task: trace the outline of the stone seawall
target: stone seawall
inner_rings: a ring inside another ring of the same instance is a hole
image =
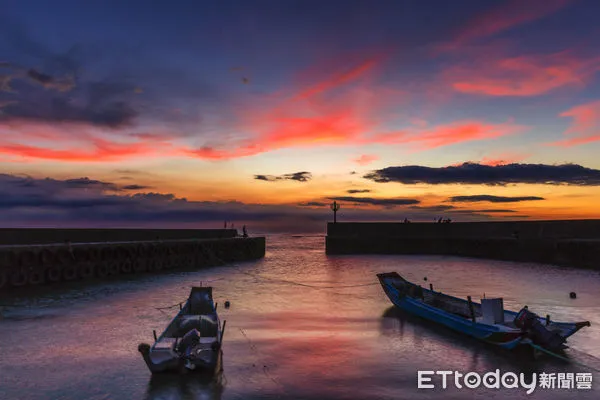
[[[382,228],[377,232],[375,223],[365,224],[364,230],[359,224],[329,224],[326,245],[326,254],[417,254],[448,255],[551,264],[570,267],[600,269],[600,235],[594,235],[593,226],[599,221],[589,221],[588,228],[583,234],[584,238],[577,238],[576,225],[582,226],[582,221],[575,221],[568,231],[571,238],[564,238],[560,231],[547,230],[545,235],[519,234],[519,238],[513,237],[508,233],[515,225],[505,228],[506,232],[503,237],[498,234],[498,230],[491,230],[496,236],[486,234],[485,223],[474,223],[470,225],[471,231],[467,234],[469,223],[463,223],[451,233],[453,223],[449,224],[390,224],[405,226],[400,228],[388,226],[385,230],[385,223],[381,224]],[[532,220],[528,226],[530,234],[545,224],[536,224]],[[558,226],[568,221],[541,221],[550,226]],[[394,235],[394,229],[404,229],[403,235]],[[410,236],[411,225],[422,225],[413,230],[414,236]],[[437,234],[424,235],[428,229]],[[461,231],[466,233],[459,237]],[[423,225],[430,225],[424,229]]]
[[[231,238],[236,237],[238,233],[236,229],[67,229],[45,228],[0,228],[0,245],[22,245],[63,243],[67,241],[75,243],[115,242],[138,241],[171,240],[196,239],[223,238]]]
[[[27,246],[10,246],[0,247],[0,290],[22,287],[28,285],[38,285],[97,278],[114,278],[128,274],[155,273],[161,271],[177,269],[198,269],[233,262],[255,260],[265,256],[265,237],[254,237],[252,238],[196,239],[181,240],[93,243]]]
[[[466,237],[478,238],[485,237],[495,238],[504,237],[511,237],[517,231],[520,238],[539,239],[567,239],[571,238],[584,239],[600,239],[600,220],[547,220],[545,221],[509,221],[475,222],[429,223],[413,223],[375,222],[353,223],[328,223],[327,230],[327,236],[357,236],[362,237],[371,236],[421,238]]]

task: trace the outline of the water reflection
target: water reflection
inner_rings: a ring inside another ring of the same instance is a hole
[[[149,400],[190,399],[215,400],[220,400],[224,391],[226,379],[223,373],[220,373],[215,376],[208,376],[194,373],[184,374],[174,374],[155,374],[151,376],[144,399]]]
[[[239,399],[294,398],[303,399],[494,398],[543,399],[598,398],[595,379],[593,392],[543,391],[530,396],[521,391],[425,391],[417,389],[417,370],[487,371],[499,369],[510,371],[578,372],[581,368],[555,360],[519,361],[505,351],[395,310],[377,282],[376,273],[396,270],[409,280],[420,281],[425,275],[436,289],[458,296],[485,294],[504,297],[507,308],[518,309],[526,303],[534,310],[552,315],[555,320],[589,319],[593,325],[574,336],[568,354],[587,365],[600,366],[596,357],[600,356],[600,300],[597,295],[600,282],[600,273],[512,263],[443,257],[395,256],[325,256],[322,237],[280,237],[270,239],[264,260],[195,271],[133,276],[113,282],[78,282],[59,288],[36,288],[34,293],[23,291],[0,299],[0,304],[8,304],[0,324],[0,398],[23,400],[52,399]],[[173,317],[171,310],[156,310],[185,300],[190,287],[201,282],[212,282],[216,302],[231,301],[230,309],[219,308],[220,319],[228,321],[224,339],[225,369],[220,379],[207,381],[194,375],[152,377],[137,350],[138,343],[152,340],[152,330],[162,331]],[[578,292],[577,300],[568,299],[570,289]],[[295,281],[309,286],[290,284]]]
[[[498,368],[505,370],[529,375],[535,372],[551,371],[569,369],[570,373],[577,369],[581,369],[576,363],[583,361],[576,350],[561,354],[565,357],[570,358],[573,363],[543,354],[536,354],[535,359],[527,352],[508,351],[497,346],[480,341],[454,331],[448,328],[410,314],[393,306],[384,311],[381,319],[380,330],[381,334],[397,342],[397,347],[413,352],[417,349],[422,348],[424,341],[428,343],[429,351],[440,354],[440,361],[457,360],[464,360],[465,371],[489,371]],[[597,364],[598,360],[588,356],[586,360],[586,365]]]

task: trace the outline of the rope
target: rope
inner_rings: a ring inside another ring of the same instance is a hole
[[[304,283],[274,278],[265,277],[258,274],[254,274],[244,271],[238,270],[242,273],[256,278],[265,280],[270,281],[284,283],[316,289],[332,289],[345,288],[364,287],[368,286],[379,285],[379,282],[366,283],[364,284],[348,285],[324,286],[312,285]]]
[[[274,378],[272,377],[268,371],[268,367],[267,365],[263,365],[263,371],[266,377],[272,381],[275,384],[280,387],[285,394],[287,394],[284,386]],[[260,355],[256,347],[252,342],[245,332],[242,328],[238,328],[239,330],[248,342],[250,346],[250,347],[255,354]]]
[[[379,282],[375,282],[362,284],[348,285],[324,286],[312,285],[304,283],[281,279],[265,277],[261,275],[257,274],[253,274],[249,272],[242,270],[240,266],[236,263],[229,263],[218,257],[214,253],[211,249],[208,249],[212,256],[223,265],[228,264],[232,265],[239,272],[246,275],[259,279],[267,280],[268,281],[284,283],[299,286],[311,288],[316,289],[329,289],[350,288],[372,286],[381,284]]]
[[[585,364],[568,358],[552,352],[540,346],[533,344],[530,345],[535,349],[545,353],[549,355],[562,360],[566,362],[575,364],[588,369],[598,372],[600,372],[600,369],[595,368]]]

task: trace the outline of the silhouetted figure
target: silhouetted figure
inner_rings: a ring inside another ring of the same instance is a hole
[[[441,216],[438,220],[438,223],[442,223],[442,218]]]
[[[246,231],[246,227],[244,224],[242,229],[243,233],[243,237],[246,238],[248,237],[247,230]]]
[[[408,219],[406,217],[403,222],[406,223],[408,223]]]
[[[224,221],[224,229],[227,229],[227,221]]]

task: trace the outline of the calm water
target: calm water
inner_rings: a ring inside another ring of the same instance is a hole
[[[570,340],[570,356],[576,361],[600,370],[600,273],[527,264],[434,256],[325,256],[323,237],[270,236],[266,257],[259,261],[193,272],[134,277],[127,281],[48,289],[34,296],[27,293],[2,299],[4,319],[0,320],[0,399],[243,399],[276,398],[389,399],[414,398],[600,398],[600,373],[594,373],[593,391],[538,389],[529,397],[523,389],[454,389],[417,390],[417,370],[449,370],[484,373],[498,368],[503,372],[532,372],[584,372],[590,370],[580,365],[544,358],[529,363],[488,346],[394,311],[379,285],[357,286],[376,282],[375,273],[395,270],[413,281],[422,281],[424,276],[442,292],[464,296],[503,296],[506,308],[518,309],[526,303],[530,309],[558,320],[591,320],[592,328],[585,328]],[[152,342],[152,329],[162,331],[176,310],[157,310],[184,300],[191,286],[202,282],[213,285],[216,302],[231,301],[231,309],[219,307],[221,318],[227,320],[224,350],[224,374],[217,380],[205,383],[191,376],[152,379],[136,348],[140,342]],[[577,291],[578,299],[569,300],[568,292]]]

